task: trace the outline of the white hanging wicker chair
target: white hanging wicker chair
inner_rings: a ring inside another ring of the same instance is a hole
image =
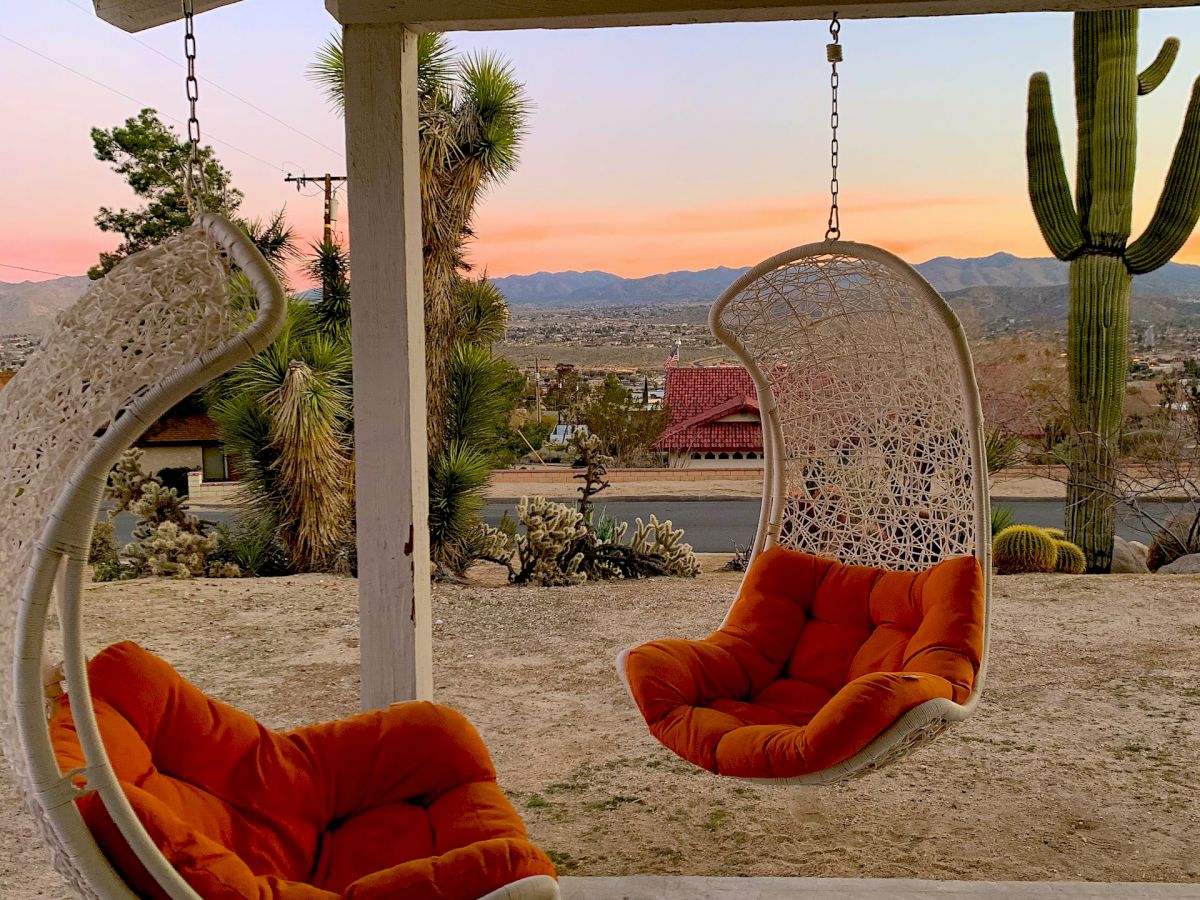
[[[891,253],[872,246],[829,239],[796,248],[766,260],[739,279],[713,304],[709,319],[712,332],[733,351],[751,375],[758,393],[765,453],[764,491],[747,581],[759,556],[776,545],[845,563],[898,571],[921,571],[951,557],[974,556],[983,572],[982,653],[968,696],[962,703],[938,697],[912,708],[850,758],[823,770],[775,780],[793,783],[828,783],[863,774],[901,757],[972,713],[978,702],[986,670],[990,589],[990,514],[981,409],[969,349],[959,321],[943,299],[915,270]],[[629,688],[628,649],[618,656],[618,670]]]
[[[122,262],[57,319],[38,352],[0,394],[0,418],[5,430],[0,452],[0,661],[0,744],[57,869],[80,896],[102,900],[135,900],[139,895],[106,859],[74,802],[83,793],[95,791],[131,849],[166,895],[177,900],[202,900],[150,837],[126,796],[106,752],[94,708],[81,629],[82,581],[94,524],[109,472],[124,450],[177,402],[270,345],[285,320],[287,302],[280,284],[257,249],[239,228],[217,215],[202,213],[187,231]],[[62,773],[47,725],[47,696],[55,694],[59,679],[64,680],[86,769]],[[560,895],[554,877],[533,874],[488,892],[482,900],[552,900]],[[45,664],[51,595],[56,594],[64,660],[61,672]],[[230,290],[230,263],[240,269],[257,300],[257,308],[237,309]],[[237,320],[241,311],[255,318],[245,330]]]
[[[287,303],[282,288],[257,249],[240,229],[218,215],[202,212],[190,229],[122,262],[55,321],[37,353],[0,394],[0,421],[5,429],[0,451],[0,661],[0,741],[21,793],[53,855],[55,867],[82,897],[133,899],[136,895],[106,861],[76,807],[75,773],[61,774],[47,729],[46,686],[58,678],[44,665],[51,595],[57,594],[65,679],[81,744],[90,763],[85,774],[88,789],[97,791],[131,847],[166,892],[177,899],[197,897],[159,852],[130,807],[108,760],[92,709],[81,624],[82,580],[94,524],[109,471],[121,455],[151,424],[191,393],[268,346],[283,323]],[[259,304],[250,328],[241,330],[229,303],[230,262],[243,272]]]

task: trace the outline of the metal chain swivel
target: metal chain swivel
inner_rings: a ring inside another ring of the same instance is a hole
[[[203,163],[200,158],[201,131],[196,109],[199,96],[199,87],[195,72],[196,44],[194,29],[194,0],[182,0],[182,7],[185,24],[184,48],[187,65],[187,74],[185,84],[187,98],[189,102],[189,115],[187,126],[190,152],[185,175],[185,195],[192,212],[203,212],[207,186]]]
[[[831,87],[832,103],[830,123],[832,135],[830,148],[831,158],[831,179],[830,183],[831,205],[826,236],[826,240],[839,240],[841,233],[840,227],[838,166],[839,162],[839,150],[838,129],[839,125],[838,96],[839,79],[838,65],[843,59],[839,37],[841,24],[835,11],[829,29],[833,41],[827,45],[827,59],[831,65]]]

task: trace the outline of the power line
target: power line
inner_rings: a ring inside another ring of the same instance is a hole
[[[69,66],[0,32],[0,38],[44,60],[144,108],[150,106],[136,98]],[[205,134],[208,140],[227,147],[276,171],[284,171],[284,167],[268,161],[227,141],[214,136],[210,132]],[[159,113],[162,117],[182,125],[186,125],[185,121],[169,114]]]
[[[49,275],[59,277],[77,277],[75,276],[70,276],[55,272],[11,264],[0,263],[0,268],[12,269],[29,272]]]
[[[252,102],[217,83],[208,77],[202,81],[207,86],[213,87],[261,114],[321,147],[344,159],[344,154],[340,151],[285,121]],[[182,63],[132,34],[121,32],[128,38],[179,68],[186,68]],[[93,13],[73,0],[63,0],[68,4],[87,16],[90,20],[95,21]]]

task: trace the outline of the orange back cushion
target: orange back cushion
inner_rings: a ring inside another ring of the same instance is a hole
[[[790,633],[795,638],[782,674],[834,693],[849,682],[872,672],[924,672],[944,677],[954,686],[955,701],[966,701],[983,653],[984,581],[981,567],[972,556],[948,559],[922,572],[898,572],[843,564],[776,547],[759,557],[764,565],[757,577],[748,580],[747,587],[761,596],[773,596],[776,610],[759,602],[754,605],[756,615],[765,608],[782,618],[778,627],[770,630],[781,637]]]

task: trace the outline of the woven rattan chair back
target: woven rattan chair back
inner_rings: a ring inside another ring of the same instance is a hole
[[[0,394],[0,745],[58,869],[82,897],[129,898],[135,896],[106,863],[72,802],[78,790],[69,776],[60,774],[47,732],[43,673],[51,595],[57,593],[65,676],[87,761],[86,788],[99,792],[130,843],[172,897],[196,897],[152,845],[125,800],[100,742],[87,685],[85,652],[80,630],[82,582],[92,531],[109,470],[123,452],[168,409],[211,380],[266,347],[282,325],[286,304],[281,286],[253,244],[233,224],[218,216],[203,213],[192,227],[155,248],[125,259],[55,321],[35,355]],[[244,279],[247,308],[239,311],[231,301],[231,263]]]

